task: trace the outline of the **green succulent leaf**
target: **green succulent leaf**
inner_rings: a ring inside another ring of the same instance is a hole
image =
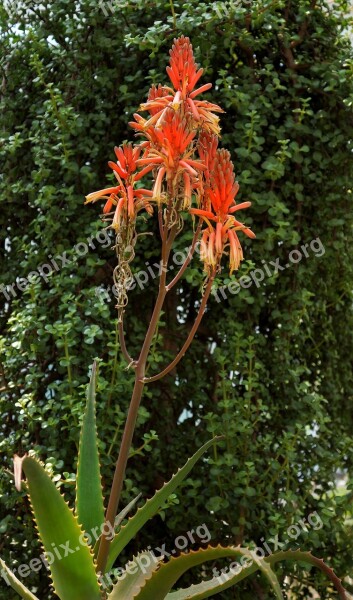
[[[104,522],[104,509],[102,492],[98,444],[95,411],[95,404],[97,377],[97,364],[95,360],[92,367],[92,372],[87,397],[87,403],[81,431],[77,472],[76,503],[76,512],[78,521],[86,532],[89,533],[101,527]]]
[[[162,564],[158,571],[154,572],[141,591],[135,598],[139,600],[163,600],[167,597],[173,586],[186,571],[207,561],[227,557],[235,558],[240,556],[242,559],[247,551],[239,547],[224,547],[220,546],[214,547],[209,546],[208,548],[188,552],[187,554],[183,553],[176,558],[172,557],[168,562]],[[252,561],[252,572],[256,572],[259,566]],[[174,600],[178,600],[178,596],[174,596]],[[248,555],[244,557],[248,560]],[[188,598],[188,596],[183,597]]]
[[[198,584],[192,585],[187,588],[184,588],[174,592],[168,593],[165,598],[168,600],[201,600],[212,597],[228,588],[233,586],[253,573],[257,570],[256,567],[249,567],[237,573],[222,580],[221,578],[216,576],[211,579],[203,581]]]
[[[49,564],[55,591],[61,600],[100,600],[101,596],[92,553],[84,539],[84,533],[79,525],[75,516],[49,476],[41,464],[32,457],[26,456],[22,458],[15,457],[15,469],[18,487],[19,474],[22,468],[27,478],[27,488],[39,534]]]
[[[199,449],[171,479],[169,482],[165,483],[163,487],[155,493],[155,495],[147,501],[143,507],[139,508],[134,516],[130,518],[126,525],[121,527],[120,531],[115,536],[111,544],[106,568],[106,572],[111,569],[116,559],[124,548],[145,524],[150,519],[155,516],[159,509],[180,484],[192,469],[195,464],[210,447],[213,444],[218,442],[223,438],[220,436],[210,440]]]
[[[4,579],[8,585],[10,585],[19,595],[19,596],[25,600],[38,600],[38,598],[27,589],[22,583],[7,566],[5,562],[0,558],[1,575]]]
[[[147,551],[138,554],[134,559],[127,564],[121,576],[108,597],[108,600],[132,600],[136,598],[141,589],[145,584],[147,580],[151,577],[152,573],[158,569],[159,565],[163,560],[163,557],[156,558],[152,552]]]
[[[287,551],[280,551],[265,558],[264,560],[273,566],[277,562],[285,560],[308,563],[318,568],[331,580],[337,591],[341,600],[348,600],[347,594],[340,580],[333,571],[323,560],[316,557],[309,552],[305,552],[300,550],[289,550]]]
[[[202,600],[213,596],[235,585],[260,569],[264,572],[278,562],[285,560],[305,562],[316,566],[326,574],[335,586],[342,600],[348,600],[346,593],[340,581],[331,569],[322,560],[317,558],[306,552],[288,550],[290,551],[282,551],[271,555],[263,559],[258,559],[251,564],[229,570],[228,568],[211,579],[189,587],[168,593],[165,598],[168,600]],[[236,548],[238,552],[246,556],[251,553],[244,549]],[[275,576],[271,568],[270,578]],[[138,600],[142,600],[143,596],[138,596]],[[274,588],[279,598],[278,591]]]

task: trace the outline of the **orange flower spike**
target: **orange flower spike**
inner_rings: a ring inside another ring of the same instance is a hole
[[[166,71],[176,91],[181,91],[184,99],[185,99],[186,95],[192,92],[197,82],[203,74],[203,69],[198,69],[194,58],[192,46],[188,37],[181,36],[180,38],[174,40],[174,44],[170,52],[170,66],[167,67]]]
[[[199,70],[194,58],[193,51],[189,38],[182,36],[176,39],[170,52],[170,64],[166,69],[174,89],[166,86],[152,86],[146,102],[140,105],[140,110],[146,110],[151,114],[147,120],[134,115],[136,121],[129,124],[138,132],[145,133],[147,138],[153,137],[153,127],[162,127],[167,108],[171,108],[176,112],[180,110],[191,114],[196,124],[201,124],[201,128],[219,135],[219,118],[212,112],[224,112],[218,105],[205,101],[194,100],[197,96],[213,87],[211,83],[204,84],[199,89],[194,89],[203,72],[202,67]]]
[[[114,151],[118,160],[117,164],[112,161],[108,162],[109,167],[123,179],[127,179],[133,175],[136,170],[137,166],[136,162],[138,159],[141,152],[141,146],[132,147],[132,144],[124,144],[123,147],[115,147]]]
[[[207,228],[202,235],[201,256],[204,261],[207,273],[210,267],[218,264],[227,245],[229,245],[230,274],[238,268],[243,257],[242,249],[236,231],[241,230],[250,238],[255,238],[255,234],[241,222],[236,220],[233,215],[236,211],[247,208],[252,204],[247,201],[235,206],[235,198],[239,189],[239,184],[235,180],[234,171],[229,152],[225,150],[216,150],[217,146],[214,137],[206,133],[200,137],[198,148],[199,154],[206,166],[206,170],[204,174],[205,183],[204,188],[204,201],[201,208],[190,209],[190,213],[198,216],[206,222]],[[211,203],[206,203],[208,198]]]

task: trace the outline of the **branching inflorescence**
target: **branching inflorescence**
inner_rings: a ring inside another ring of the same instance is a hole
[[[196,229],[201,239],[201,257],[208,277],[219,268],[222,255],[229,252],[231,272],[237,269],[243,257],[237,231],[243,231],[248,237],[255,237],[252,231],[234,217],[234,213],[251,205],[249,201],[237,205],[235,200],[239,187],[235,179],[233,165],[228,151],[217,148],[220,130],[218,113],[223,112],[218,105],[196,98],[212,87],[211,83],[195,88],[204,70],[197,68],[193,54],[192,46],[188,38],[182,36],[174,42],[167,71],[173,87],[158,85],[151,88],[146,102],[140,105],[140,111],[150,113],[146,119],[137,112],[130,124],[142,141],[134,146],[127,144],[115,150],[117,162],[108,162],[117,180],[117,186],[87,195],[87,203],[105,198],[104,215],[119,237],[118,251],[124,254],[124,247],[130,247],[135,236],[137,215],[142,209],[151,215],[155,204],[159,215],[161,236],[168,246],[168,237],[165,230],[170,232],[177,222],[179,230],[183,215],[188,212],[201,220],[203,228]],[[151,189],[140,188],[141,180],[152,172],[154,179]],[[169,234],[174,238],[175,232]]]
[[[256,237],[249,228],[235,218],[234,213],[250,206],[250,202],[235,203],[238,188],[229,151],[217,148],[220,131],[218,114],[224,111],[217,105],[198,98],[212,87],[211,82],[196,88],[204,70],[197,66],[189,38],[182,36],[175,40],[170,53],[170,63],[166,70],[172,86],[152,85],[147,98],[130,124],[140,141],[135,145],[127,144],[115,149],[117,162],[109,162],[117,182],[116,186],[89,194],[86,198],[87,203],[104,198],[103,218],[116,233],[116,248],[118,260],[114,275],[118,296],[119,333],[122,351],[130,366],[135,367],[135,386],[123,437],[106,518],[108,523],[113,523],[119,501],[125,469],[144,385],[157,380],[169,373],[179,362],[191,344],[203,316],[216,274],[220,270],[222,255],[228,255],[231,273],[239,268],[243,255],[237,232],[241,231],[251,238]],[[161,243],[161,265],[158,295],[140,355],[136,360],[130,356],[125,343],[123,318],[127,300],[127,283],[131,275],[130,266],[138,233],[137,217],[141,210],[149,215],[157,211]],[[172,362],[159,373],[147,378],[145,374],[146,363],[166,295],[181,278],[191,261],[198,244],[200,242],[200,257],[204,265],[205,279],[202,298],[196,319],[184,344]],[[182,228],[188,214],[194,222],[193,240],[187,258],[172,281],[167,282],[168,261],[174,240]],[[105,565],[109,543],[102,538],[97,562],[101,568]],[[141,181],[148,176],[153,176],[153,182],[143,188]]]

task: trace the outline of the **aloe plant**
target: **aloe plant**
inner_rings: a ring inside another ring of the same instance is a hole
[[[98,572],[96,559],[88,541],[95,538],[97,528],[101,531],[104,524],[98,444],[94,409],[97,374],[97,367],[94,363],[87,396],[87,404],[81,431],[77,472],[77,490],[75,511],[70,508],[45,469],[36,458],[31,456],[15,457],[16,488],[21,489],[22,471],[26,477],[26,486],[39,535],[47,557],[55,593],[62,600],[152,600],[176,600],[209,598],[259,571],[266,577],[278,599],[283,599],[280,585],[273,568],[278,561],[295,560],[317,566],[329,576],[342,598],[346,598],[345,592],[339,580],[325,564],[308,553],[297,551],[279,552],[264,558],[259,558],[246,548],[213,546],[182,554],[165,562],[162,556],[157,558],[148,550],[139,554],[126,568],[108,594],[104,585],[104,574],[109,573],[121,552],[150,519],[156,515],[167,499],[178,487],[209,448],[223,438],[212,438],[194,454],[177,473],[123,524],[117,516],[105,573]],[[215,559],[228,558],[247,558],[243,568],[235,574],[225,575],[223,583],[218,576],[181,590],[174,590],[177,580],[189,569]],[[23,599],[40,600],[13,575],[2,560],[1,566],[10,585]]]
[[[130,144],[115,149],[117,163],[109,162],[118,185],[87,195],[87,202],[105,198],[104,218],[116,234],[117,265],[114,276],[118,297],[118,323],[121,348],[128,365],[135,373],[135,384],[123,434],[110,493],[102,491],[95,409],[98,364],[93,364],[79,444],[75,508],[70,508],[39,460],[31,454],[14,458],[16,489],[21,490],[23,474],[36,525],[50,571],[54,590],[60,600],[176,600],[209,598],[259,571],[266,580],[278,600],[284,598],[275,569],[277,562],[287,560],[305,562],[322,570],[331,580],[343,600],[347,596],[340,581],[325,563],[306,552],[294,551],[280,552],[261,558],[246,548],[232,545],[201,548],[167,558],[156,557],[149,547],[120,569],[118,581],[112,581],[113,569],[122,552],[149,520],[153,518],[211,446],[222,438],[211,439],[198,450],[160,490],[126,519],[139,498],[135,499],[118,514],[119,503],[139,408],[145,386],[160,379],[175,368],[189,347],[199,326],[224,255],[229,257],[230,273],[238,268],[243,255],[237,231],[254,238],[253,232],[234,217],[234,212],[250,207],[250,202],[235,203],[238,188],[229,152],[218,148],[220,106],[196,98],[211,87],[209,83],[195,89],[203,71],[196,66],[189,38],[175,40],[167,70],[172,86],[152,86],[147,102],[139,109],[150,113],[147,119],[136,113],[132,127],[145,141],[134,146]],[[125,343],[124,326],[128,286],[137,238],[138,214],[142,211],[152,214],[156,207],[161,240],[161,263],[158,293],[148,329],[138,359],[131,358]],[[159,373],[146,377],[146,366],[167,294],[183,276],[195,252],[199,241],[205,277],[198,313],[185,342],[172,361]],[[222,558],[239,559],[239,568],[200,582],[186,589],[178,589],[178,579],[191,568]],[[191,219],[196,220],[192,244],[181,268],[171,281],[167,282],[168,264],[173,244],[182,228]],[[36,596],[22,584],[1,560],[2,576],[22,598],[36,600]],[[151,189],[140,188],[140,180],[150,173],[154,174]]]

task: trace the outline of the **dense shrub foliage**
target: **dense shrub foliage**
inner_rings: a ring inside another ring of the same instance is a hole
[[[2,288],[1,299],[1,451],[4,467],[0,482],[1,553],[10,565],[40,553],[28,505],[12,487],[12,454],[34,449],[66,492],[70,492],[89,367],[94,357],[101,357],[98,416],[105,480],[111,479],[115,458],[110,441],[119,439],[133,379],[118,349],[112,277],[116,259],[97,219],[97,207],[82,208],[85,194],[110,182],[106,160],[115,145],[134,137],[126,124],[153,82],[165,80],[165,53],[176,34],[188,35],[214,86],[211,99],[227,109],[222,118],[223,139],[236,164],[241,190],[239,198],[254,202],[246,221],[257,234],[257,240],[244,245],[245,259],[238,274],[222,273],[217,285],[227,287],[214,296],[192,348],[174,373],[145,393],[124,498],[126,502],[140,491],[148,497],[211,433],[224,433],[227,441],[188,480],[180,493],[189,510],[179,507],[177,497],[150,526],[148,537],[136,541],[136,546],[173,546],[174,537],[205,523],[216,541],[262,544],[276,537],[284,543],[290,527],[316,510],[324,526],[303,530],[289,542],[323,556],[343,577],[352,573],[353,544],[350,532],[352,449],[352,221],[353,56],[350,43],[343,35],[345,2],[337,2],[335,12],[323,0],[280,0],[276,2],[121,1],[101,3],[91,0],[5,3],[0,9],[1,21],[1,229]],[[169,299],[150,367],[167,363],[168,353],[180,347],[196,314],[203,268],[197,260]],[[126,324],[130,350],[138,349],[150,315],[158,254],[154,236],[139,237],[134,272],[146,271],[130,295]],[[334,596],[320,574],[294,570],[292,582],[296,598],[307,599],[313,586],[324,600]],[[222,594],[223,598],[268,598],[264,582],[254,578],[251,583]],[[0,599],[15,600],[5,582],[0,583]],[[179,238],[180,252],[191,242],[186,234]],[[253,279],[243,281],[244,287],[235,286],[238,278],[253,273]],[[38,575],[32,574],[25,585],[38,585]],[[34,277],[33,272],[55,260],[43,269],[44,277]],[[50,595],[43,577],[39,593]],[[96,292],[109,288],[109,302]],[[336,489],[339,476],[346,486]]]

